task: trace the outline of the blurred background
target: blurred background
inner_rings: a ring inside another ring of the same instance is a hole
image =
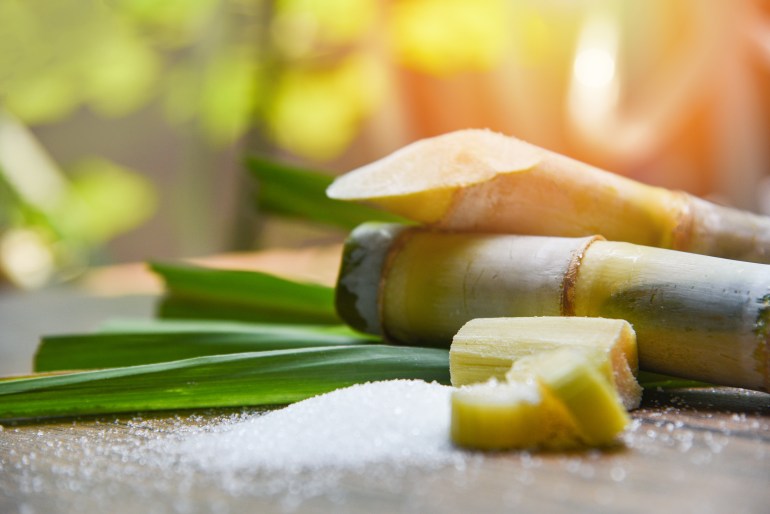
[[[0,275],[6,287],[35,288],[76,276],[89,266],[154,259],[159,260],[279,246],[292,247],[339,240],[340,232],[259,214],[243,163],[247,155],[262,155],[336,175],[380,157],[413,140],[461,128],[488,127],[647,183],[683,190],[741,208],[770,214],[770,1],[755,0],[311,0],[0,0]]]

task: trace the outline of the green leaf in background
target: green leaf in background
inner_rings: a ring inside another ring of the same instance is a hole
[[[84,415],[153,410],[286,404],[344,387],[369,381],[396,379],[419,379],[449,383],[448,351],[444,350],[376,345],[355,345],[272,351],[211,356],[153,364],[56,375],[48,375],[0,381],[0,420],[27,418]]]
[[[340,346],[371,343],[377,339],[357,334],[343,326],[318,327],[314,326],[264,324],[220,324],[212,323],[210,328],[202,321],[185,327],[183,323],[173,323],[156,332],[149,332],[140,328],[131,332],[82,334],[44,337],[36,353],[34,370],[40,372],[67,370],[80,370],[130,366],[185,359],[201,356],[328,346]],[[148,328],[154,324],[146,324]]]
[[[638,381],[643,388],[675,389],[680,388],[713,387],[713,385],[708,383],[675,377],[647,371],[640,370],[638,374]]]
[[[109,161],[97,157],[81,160],[71,171],[72,177],[69,194],[62,199],[55,212],[59,224],[70,237],[94,245],[108,240],[141,224],[152,216],[158,203],[157,194],[152,183],[136,171],[127,169]]]
[[[265,273],[255,271],[225,270],[182,265],[174,265],[153,263],[150,268],[165,280],[167,295],[160,307],[159,316],[168,318],[224,319],[257,322],[261,321],[314,324],[340,324],[334,308],[334,289],[316,284],[296,282]]]
[[[252,157],[247,160],[247,166],[252,175],[257,179],[259,186],[257,202],[260,208],[267,212],[307,219],[351,230],[361,223],[368,221],[397,222],[409,223],[402,218],[379,210],[356,204],[329,199],[324,192],[334,178],[324,174],[277,163],[261,157]]]
[[[331,336],[364,338],[373,341],[379,341],[378,337],[358,332],[345,325],[301,325],[295,324],[242,322],[234,321],[196,320],[179,319],[111,318],[100,324],[95,332],[105,334],[148,333],[227,333],[282,334],[293,331],[317,334],[322,337]]]

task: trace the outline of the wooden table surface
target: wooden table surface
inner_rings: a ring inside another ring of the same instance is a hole
[[[0,513],[197,512],[629,512],[770,513],[770,394],[718,388],[704,390],[646,391],[643,406],[633,413],[634,424],[625,435],[623,447],[606,452],[469,454],[462,465],[433,468],[379,467],[357,471],[331,470],[289,473],[240,472],[229,476],[125,457],[167,433],[184,433],[186,428],[216,421],[231,414],[227,411],[160,413],[3,424],[0,434]],[[39,335],[88,330],[107,317],[152,316],[153,297],[98,298],[67,290],[32,294],[6,293],[0,296],[0,375],[27,372]]]

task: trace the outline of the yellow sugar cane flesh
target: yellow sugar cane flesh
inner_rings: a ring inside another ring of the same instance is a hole
[[[516,362],[507,378],[511,380],[519,376],[530,376],[535,378],[560,401],[564,404],[576,423],[579,433],[580,439],[590,446],[604,446],[612,444],[629,423],[630,419],[619,397],[611,384],[602,373],[601,368],[606,361],[606,357],[603,352],[587,349],[577,350],[569,348],[545,352],[521,359]]]
[[[487,382],[461,387],[452,393],[451,437],[455,444],[471,448],[487,450],[535,448],[552,449],[565,449],[583,446],[606,446],[614,444],[630,420],[613,388],[600,371],[603,353],[598,351],[562,349],[542,352],[519,360],[508,373],[506,382],[500,383],[495,378]]]
[[[488,382],[460,387],[452,392],[451,436],[453,443],[464,447],[483,450],[499,450],[532,448],[567,449],[582,445],[577,424],[565,406],[550,391],[534,381],[499,382],[493,379]]]
[[[332,198],[369,203],[424,224],[456,231],[489,232],[576,237],[600,234],[606,239],[758,262],[770,262],[770,218],[716,205],[684,193],[648,186],[568,158],[511,137],[485,130],[469,129],[415,142],[382,159],[339,177],[326,192]]]
[[[460,329],[453,339],[450,351],[450,374],[453,386],[458,386],[487,381],[491,378],[502,380],[515,362],[521,359],[547,351],[563,348],[572,348],[578,350],[599,350],[602,357],[597,362],[597,367],[618,392],[625,408],[630,410],[639,406],[642,391],[635,377],[638,367],[636,336],[630,324],[624,320],[580,317],[521,317],[517,318],[484,318],[471,320]]]

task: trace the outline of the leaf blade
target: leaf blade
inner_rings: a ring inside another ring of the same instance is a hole
[[[194,333],[198,332],[215,333],[263,333],[291,331],[312,331],[318,333],[365,338],[377,342],[378,337],[356,331],[346,325],[307,324],[248,322],[209,320],[198,320],[146,318],[117,318],[109,319],[99,325],[95,333],[109,334],[177,332],[183,332]]]
[[[381,210],[357,204],[330,199],[326,195],[326,190],[333,180],[332,176],[276,162],[261,156],[251,156],[246,161],[246,167],[259,184],[256,201],[264,211],[297,218],[307,219],[350,230],[361,223],[368,221],[376,221],[410,223],[405,219]]]
[[[164,279],[167,295],[160,307],[159,316],[168,318],[228,319],[246,321],[290,321],[296,323],[340,324],[334,306],[334,289],[323,285],[293,281],[259,271],[229,270],[160,263],[150,263],[150,269]]]
[[[199,323],[191,326],[191,330],[179,330],[180,323],[172,323],[168,330],[121,332],[49,336],[42,339],[35,356],[34,369],[38,372],[66,370],[80,370],[130,366],[193,358],[202,356],[301,348],[366,344],[377,340],[370,337],[357,335],[350,330],[340,326],[317,327],[265,324],[228,328],[231,324],[224,325],[218,332],[211,327],[208,331],[192,330],[192,326],[204,328],[209,324]]]
[[[146,365],[0,381],[0,419],[11,419],[99,414],[170,409],[270,405],[290,403],[342,387],[369,381],[396,379],[419,379],[449,383],[448,352],[444,350],[376,345],[359,345],[273,351],[211,356]]]

